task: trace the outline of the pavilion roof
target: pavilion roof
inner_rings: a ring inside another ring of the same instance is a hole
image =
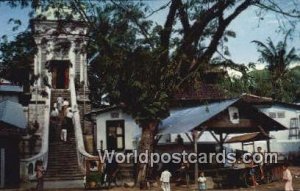
[[[286,127],[279,123],[260,111],[253,105],[246,102],[241,98],[232,99],[216,102],[188,108],[182,109],[172,113],[169,117],[163,120],[159,126],[158,134],[173,134],[184,133],[189,132],[193,130],[201,130],[203,126],[207,126],[206,130],[213,131],[217,133],[233,133],[237,134],[242,133],[249,133],[261,131],[265,131],[266,132],[271,131],[286,130]],[[213,120],[220,121],[224,120],[218,117],[227,110],[231,106],[237,106],[241,110],[247,111],[251,122],[243,123],[232,124],[225,126],[210,126],[210,122]]]

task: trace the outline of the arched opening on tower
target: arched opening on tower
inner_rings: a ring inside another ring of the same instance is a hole
[[[52,74],[52,80],[51,85],[53,89],[68,89],[69,85],[69,69],[71,65],[70,61],[68,60],[50,60],[48,63],[48,65],[49,69]]]

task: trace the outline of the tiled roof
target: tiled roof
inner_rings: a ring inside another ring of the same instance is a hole
[[[196,90],[183,91],[175,93],[174,98],[176,100],[182,100],[201,101],[220,100],[226,99],[226,96],[224,90],[223,90],[219,87],[217,85],[211,84],[201,84],[201,86]]]
[[[274,102],[273,101],[273,99],[269,97],[263,97],[251,94],[243,94],[242,97],[243,101],[254,104],[270,103]]]
[[[237,136],[235,136],[231,138],[227,141],[225,142],[228,143],[248,142],[261,141],[270,139],[272,138],[268,135],[262,132],[255,132],[253,133],[249,133]]]

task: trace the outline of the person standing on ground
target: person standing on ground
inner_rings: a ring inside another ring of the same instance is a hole
[[[43,166],[43,162],[40,160],[36,162],[35,170],[36,172],[37,183],[36,190],[39,191],[43,191],[43,179],[45,170],[44,170]]]
[[[204,177],[204,172],[201,172],[199,178],[198,179],[199,187],[199,191],[205,191],[206,189],[206,182],[207,180],[205,176]]]
[[[283,167],[284,168],[283,175],[283,180],[285,183],[285,191],[294,191],[292,184],[292,175],[289,169],[289,164],[285,163]]]
[[[258,164],[259,168],[261,177],[261,179],[264,179],[264,170],[263,169],[264,161],[263,160],[259,163]],[[257,152],[261,155],[261,159],[264,159],[264,152],[263,152],[261,147],[257,147]]]
[[[168,170],[169,169],[165,169],[162,173],[160,179],[161,183],[161,187],[163,190],[164,191],[171,191],[170,183],[170,179],[172,175],[171,174]]]
[[[253,162],[253,158],[252,156],[248,159],[250,167],[249,170],[249,174],[251,178],[252,183],[252,187],[255,187],[259,185],[256,180],[256,176],[255,173],[256,175],[254,160]]]

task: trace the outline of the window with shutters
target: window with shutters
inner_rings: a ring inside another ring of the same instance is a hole
[[[276,112],[269,112],[269,117],[272,118],[276,118]]]
[[[280,118],[285,118],[285,112],[277,112],[277,117]]]
[[[124,124],[124,120],[112,120],[110,121],[106,121],[106,131],[107,145],[107,149],[110,151],[114,150],[116,151],[120,151],[125,149],[125,139]]]

